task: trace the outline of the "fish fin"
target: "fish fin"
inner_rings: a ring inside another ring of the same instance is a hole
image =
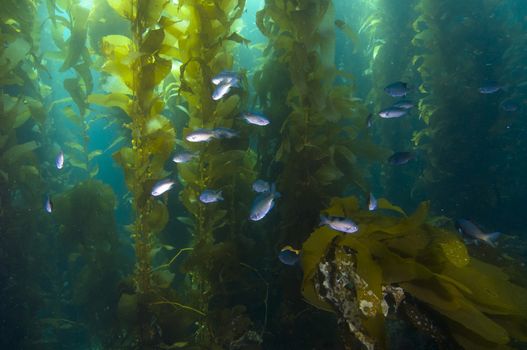
[[[488,234],[487,235],[484,241],[488,244],[493,247],[495,247],[497,246],[496,241],[499,237],[501,234],[501,232],[493,232]]]
[[[281,197],[281,194],[280,193],[276,191],[276,185],[277,184],[273,183],[271,185],[270,192],[274,195],[272,196],[276,199]]]

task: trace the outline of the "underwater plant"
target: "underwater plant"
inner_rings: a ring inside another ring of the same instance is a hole
[[[400,209],[384,199],[379,199],[379,209],[384,209],[386,213],[361,210],[357,197],[333,198],[330,205],[324,212],[329,215],[352,217],[359,227],[358,233],[345,235],[327,227],[322,227],[314,231],[303,245],[301,261],[304,273],[302,285],[302,293],[306,300],[316,307],[336,313],[340,323],[367,349],[380,349],[389,347],[386,338],[385,322],[388,315],[404,316],[416,328],[426,333],[442,348],[457,345],[465,349],[509,349],[508,345],[513,341],[527,341],[527,290],[510,281],[510,277],[497,267],[468,255],[466,247],[456,232],[427,224],[429,202],[423,202],[412,215],[408,216]]]
[[[280,110],[287,113],[280,130],[281,138],[273,160],[283,165],[278,180],[278,189],[287,189],[288,195],[280,207],[281,216],[287,219],[287,225],[282,228],[280,242],[298,243],[305,238],[315,224],[320,210],[332,195],[336,195],[348,184],[352,183],[359,189],[366,192],[367,187],[364,176],[358,165],[358,159],[383,159],[385,153],[366,139],[359,139],[360,130],[367,127],[361,121],[366,112],[364,106],[352,97],[353,89],[346,85],[334,85],[335,76],[347,74],[336,69],[334,61],[335,47],[335,17],[332,1],[299,1],[296,6],[278,1],[266,1],[266,5],[257,15],[257,24],[261,32],[268,37],[270,50],[269,58],[271,63],[275,61],[287,71],[289,83],[284,86],[290,90],[282,93],[287,99],[269,99],[279,94],[272,90],[276,85],[265,85],[267,70],[261,72],[258,90],[261,105],[270,110]],[[286,105],[280,107],[267,105],[275,101]]]
[[[379,0],[375,2],[377,11],[367,17],[361,25],[359,32],[368,44],[364,51],[365,58],[369,64],[366,70],[371,80],[371,88],[366,99],[373,102],[371,109],[372,116],[370,130],[374,139],[384,146],[393,150],[411,150],[413,133],[419,123],[412,108],[407,116],[393,120],[386,120],[379,118],[378,112],[389,107],[398,101],[386,93],[383,88],[396,81],[408,82],[413,87],[419,79],[419,75],[414,69],[412,58],[417,50],[411,43],[413,36],[412,30],[408,30],[404,24],[417,16],[414,7],[415,0],[408,0],[395,2]],[[415,166],[404,167],[396,167],[384,162],[381,172],[382,176],[372,179],[372,186],[378,184],[383,190],[383,195],[389,198],[398,198],[400,204],[404,207],[411,207],[415,201],[411,198],[413,193],[407,191],[405,186],[400,186],[401,183],[415,183],[417,178]],[[420,93],[413,88],[405,99],[417,105]]]
[[[66,152],[68,164],[77,169],[81,170],[83,174],[92,178],[97,175],[100,167],[93,161],[104,152],[100,150],[94,150],[90,152],[88,148],[90,140],[88,136],[90,125],[95,119],[91,116],[89,105],[85,99],[93,92],[94,84],[91,70],[92,60],[87,44],[88,22],[91,11],[74,0],[56,2],[47,0],[48,15],[51,20],[51,37],[59,52],[47,52],[45,56],[62,63],[58,71],[62,74],[73,69],[75,77],[64,78],[63,87],[71,98],[60,99],[50,104],[50,110],[57,109],[58,105],[67,104],[62,110],[63,115],[69,119],[80,130],[80,137],[73,136],[71,140],[64,142],[64,148]],[[76,110],[68,103],[72,101]],[[65,41],[66,34],[70,34]],[[81,142],[75,140],[80,138]]]
[[[423,83],[417,87],[420,93],[427,95],[418,102],[419,114],[427,126],[414,133],[413,141],[422,151],[426,166],[415,189],[427,195],[435,206],[442,209],[446,215],[454,216],[460,213],[474,218],[493,217],[500,211],[502,197],[500,193],[500,172],[495,164],[503,155],[498,153],[495,145],[498,139],[492,129],[499,123],[500,108],[497,102],[504,93],[484,94],[479,91],[487,81],[494,80],[502,82],[505,77],[499,70],[501,54],[509,48],[499,33],[506,33],[510,23],[505,24],[494,14],[499,12],[500,4],[495,1],[466,1],[461,3],[454,1],[441,2],[422,0],[415,6],[419,15],[413,23],[415,33],[412,43],[421,53],[412,58]],[[481,150],[495,150],[490,154]],[[482,189],[474,194],[474,188]],[[501,127],[506,130],[506,123]]]
[[[1,263],[0,274],[0,348],[17,348],[32,347],[32,334],[38,314],[45,302],[40,298],[40,291],[48,281],[35,276],[45,276],[48,272],[48,266],[43,266],[41,262],[52,258],[53,253],[42,248],[50,246],[43,233],[45,225],[39,224],[44,215],[42,211],[42,200],[45,189],[43,181],[44,173],[39,166],[38,157],[42,141],[42,132],[47,116],[43,101],[49,94],[49,87],[42,82],[40,74],[45,74],[47,70],[42,66],[39,51],[39,23],[37,19],[37,1],[23,0],[7,0],[2,2],[2,9],[0,13],[0,259]]]

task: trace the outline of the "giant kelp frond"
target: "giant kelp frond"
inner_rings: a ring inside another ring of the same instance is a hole
[[[360,209],[356,198],[334,198],[331,205],[327,210],[327,214],[348,216],[358,223],[360,229],[357,234],[345,235],[326,227],[315,230],[303,246],[302,265],[304,271],[303,294],[309,303],[320,308],[333,311],[348,324],[350,331],[369,348],[383,347],[384,331],[383,323],[389,308],[387,295],[391,295],[396,288],[403,288],[398,295],[409,303],[416,299],[425,310],[431,310],[428,317],[422,319],[421,325],[429,324],[426,331],[438,341],[445,342],[451,337],[466,349],[504,349],[512,339],[523,341],[527,338],[527,290],[509,281],[509,277],[499,268],[469,256],[458,233],[426,224],[429,203],[422,203],[414,214],[407,217],[399,217],[392,214],[365,211]],[[444,329],[437,325],[447,325]]]

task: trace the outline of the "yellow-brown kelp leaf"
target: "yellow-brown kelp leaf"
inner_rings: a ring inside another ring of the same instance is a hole
[[[85,62],[81,64],[79,64],[74,66],[74,68],[79,75],[83,81],[85,89],[85,94],[88,95],[93,91],[93,79],[90,68],[89,67],[89,62]]]
[[[21,157],[34,150],[40,146],[34,141],[30,141],[20,145],[16,145],[3,152],[0,159],[4,162],[11,164],[17,162]]]
[[[75,5],[71,7],[72,25],[70,38],[68,38],[66,59],[60,69],[61,73],[77,64],[81,56],[86,49],[85,45],[87,34],[87,30],[86,26],[89,14],[89,9],[79,5]]]
[[[226,38],[228,40],[230,40],[241,44],[248,45],[252,42],[239,34],[237,33],[233,33]]]
[[[125,112],[130,117],[132,110],[132,102],[128,95],[119,93],[111,93],[109,94],[92,94],[87,97],[87,102],[90,103],[99,105],[107,107],[115,107],[119,108]]]
[[[82,160],[75,157],[76,156],[72,156],[68,158],[69,164],[74,167],[79,168],[86,171],[88,170],[88,167],[86,162]]]
[[[165,37],[165,33],[163,29],[156,29],[154,30],[150,30],[147,34],[140,48],[140,52],[144,54],[151,55],[157,52],[161,47],[161,45]]]
[[[19,37],[10,42],[1,52],[0,57],[0,67],[2,67],[1,72],[8,72],[14,69],[26,56],[30,52],[31,46],[27,41]],[[4,74],[0,73],[0,77]]]
[[[446,259],[455,266],[459,268],[466,266],[470,260],[466,247],[457,235],[450,233],[448,236],[444,235],[440,240],[434,243],[439,245]]]
[[[72,107],[68,105],[69,106],[64,107],[63,112],[64,115],[70,120],[79,126],[81,126],[83,122],[83,120],[81,116],[79,116],[79,114],[74,111]]]
[[[338,180],[344,176],[344,173],[335,165],[330,163],[326,163],[316,171],[314,175],[320,184],[324,186],[332,183]]]
[[[75,79],[71,78],[72,79],[65,79],[63,83],[64,87],[68,92],[77,106],[79,110],[81,117],[85,115],[86,110],[87,106],[85,101],[86,97],[84,92],[80,86],[79,79]]]
[[[232,117],[233,112],[235,111],[238,106],[240,102],[240,97],[237,95],[233,95],[224,100],[220,100],[215,111],[215,118],[220,118],[222,119]]]
[[[169,218],[169,214],[166,205],[161,202],[157,200],[151,199],[151,206],[147,209],[143,223],[147,226],[144,228],[153,232],[160,232],[165,227],[167,223]]]
[[[327,303],[320,299],[313,283],[313,279],[321,259],[325,254],[328,247],[335,237],[340,236],[337,231],[325,227],[321,227],[313,232],[309,238],[302,244],[301,263],[303,273],[302,294],[308,303],[320,309],[333,312],[333,308]]]
[[[135,160],[135,153],[132,148],[128,147],[124,147],[119,150],[113,154],[114,160],[123,168],[126,182],[131,191],[135,188],[135,184],[133,175],[133,171],[135,166],[134,162]]]
[[[164,9],[171,1],[169,0],[137,0],[138,17],[142,21],[144,26],[148,28],[156,24],[159,20]]]
[[[157,86],[171,71],[172,63],[170,60],[166,60],[159,57],[155,57],[148,61],[152,63],[143,64],[142,69],[142,78],[139,83],[140,83],[140,87],[139,91],[140,93],[151,90]]]
[[[445,283],[439,283],[435,284],[422,282],[402,283],[401,287],[415,297],[428,305],[449,319],[458,323],[460,327],[464,327],[473,332],[478,336],[490,342],[497,344],[507,344],[509,340],[507,331],[478,310],[476,306],[463,297],[463,295],[452,285]]]
[[[470,289],[472,294],[465,296],[480,306],[485,313],[500,315],[516,315],[527,319],[527,290],[511,283],[507,279],[509,278],[500,269],[494,266],[472,258],[470,262],[467,266],[460,268],[453,266],[447,266],[441,273],[456,280],[461,281]]]
[[[378,204],[378,208],[380,209],[384,209],[394,211],[399,213],[403,215],[404,216],[406,216],[406,214],[403,209],[398,206],[394,205],[386,199],[384,198],[379,198],[377,202]]]

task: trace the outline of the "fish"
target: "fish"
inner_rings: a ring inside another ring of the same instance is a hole
[[[518,103],[512,100],[504,100],[500,105],[501,109],[507,112],[514,112],[518,111],[520,106],[519,105]]]
[[[215,132],[213,130],[205,129],[196,129],[190,133],[186,136],[186,140],[190,142],[208,142],[212,140],[213,138],[217,137]]]
[[[227,84],[233,83],[238,81],[238,75],[236,72],[228,71],[222,71],[211,79],[211,81],[214,85]]]
[[[393,97],[403,97],[407,95],[410,90],[407,83],[399,81],[387,85],[384,89],[384,91],[389,95]]]
[[[224,127],[219,127],[212,130],[216,138],[227,138],[229,139],[240,136],[238,135],[240,134],[236,131],[232,129]]]
[[[175,181],[174,181],[170,179],[162,179],[155,183],[152,189],[151,194],[153,196],[159,196],[173,188],[174,184],[175,186]]]
[[[53,210],[53,203],[49,195],[46,197],[45,206],[44,204],[45,211],[51,214]]]
[[[297,264],[299,262],[300,258],[300,250],[295,249],[288,245],[282,248],[278,255],[279,260],[284,264],[286,265],[293,266]]]
[[[508,88],[507,87],[499,85],[498,82],[494,81],[486,81],[482,86],[478,88],[478,91],[482,94],[492,94],[497,92],[501,90],[505,90]]]
[[[320,226],[328,226],[333,229],[340,232],[347,233],[356,233],[359,229],[358,225],[350,219],[345,217],[335,216],[328,216],[320,215]]]
[[[259,194],[255,199],[252,205],[250,212],[249,219],[253,221],[258,221],[264,218],[270,211],[275,205],[275,200],[281,197],[280,192],[276,192],[275,184],[272,184],[270,191]]]
[[[266,181],[259,179],[258,179],[253,182],[252,187],[253,191],[260,193],[267,192],[271,191],[270,190],[270,184]]]
[[[368,207],[369,211],[373,211],[376,210],[378,205],[377,200],[374,196],[373,193],[370,192],[369,194],[368,201]]]
[[[222,83],[218,85],[217,85],[215,89],[212,94],[212,98],[214,101],[218,101],[219,100],[229,93],[232,86],[230,83]]]
[[[411,152],[395,152],[395,153],[391,155],[388,159],[388,163],[394,165],[402,165],[407,163],[415,157],[413,153]]]
[[[385,118],[398,118],[407,115],[408,111],[407,109],[396,107],[390,107],[382,110],[378,113],[380,117]]]
[[[56,157],[55,162],[55,164],[58,170],[62,169],[64,165],[64,154],[62,150],[61,150]]]
[[[395,107],[408,110],[409,109],[410,109],[416,106],[415,105],[412,101],[408,100],[400,100],[393,104],[392,107]]]
[[[496,241],[502,233],[499,232],[485,233],[478,227],[473,223],[468,220],[464,219],[460,219],[456,221],[456,225],[460,233],[470,237],[484,242],[492,247],[496,247]]]
[[[206,204],[210,203],[214,203],[219,201],[223,201],[224,199],[222,196],[222,190],[218,190],[206,189],[200,194],[199,199],[201,202]]]
[[[242,115],[242,118],[249,124],[260,126],[265,126],[269,124],[270,124],[270,122],[268,118],[262,114],[261,113],[247,112]]]
[[[172,159],[175,163],[186,163],[192,160],[193,158],[197,157],[197,154],[192,152],[186,151],[184,151],[186,150],[176,153]]]

